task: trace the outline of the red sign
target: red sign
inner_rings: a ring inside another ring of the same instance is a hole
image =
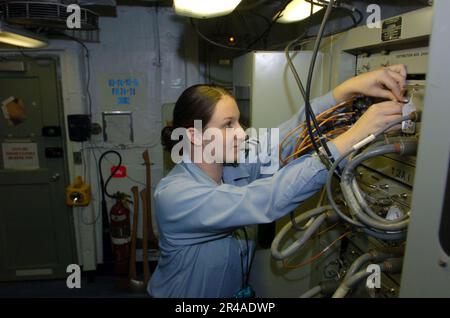
[[[126,167],[124,166],[119,166],[118,170],[117,170],[113,176],[113,178],[125,178],[127,176],[126,171]],[[111,175],[117,168],[117,166],[112,166],[111,169]]]

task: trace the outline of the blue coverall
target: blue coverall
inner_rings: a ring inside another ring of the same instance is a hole
[[[167,176],[160,181],[154,193],[156,216],[160,237],[159,245],[161,256],[147,288],[149,294],[153,297],[232,297],[242,286],[243,271],[241,253],[244,255],[244,265],[247,257],[252,254],[255,243],[251,240],[248,246],[251,251],[246,251],[247,247],[242,237],[238,239],[233,234],[237,229],[250,225],[269,223],[291,212],[302,202],[318,191],[326,182],[327,170],[316,155],[307,154],[291,162],[270,176],[260,174],[260,164],[240,164],[236,166],[223,166],[223,184],[219,185],[214,181],[194,163],[182,162],[176,165]],[[310,103],[317,114],[336,104],[330,92],[315,99]],[[301,108],[292,118],[280,126],[280,140],[289,131],[304,121],[304,113]],[[335,158],[340,155],[334,144],[329,141],[328,145]],[[292,151],[292,146],[284,150],[286,154]]]

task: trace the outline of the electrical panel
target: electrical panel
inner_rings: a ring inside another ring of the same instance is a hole
[[[409,101],[403,106],[405,116],[407,111],[417,111],[421,113],[424,107],[428,59],[428,50],[427,41],[423,35],[411,38],[406,42],[400,38],[385,42],[374,37],[372,43],[366,43],[362,41],[363,47],[355,45],[359,37],[365,37],[363,32],[366,27],[361,27],[346,33],[343,37],[350,40],[344,40],[340,54],[334,55],[339,65],[339,59],[354,58],[354,75],[359,75],[364,73],[398,64],[406,65],[408,73],[406,87],[406,97]],[[385,219],[403,217],[408,219],[411,213],[414,181],[416,166],[416,157],[391,154],[386,154],[371,158],[361,163],[356,170],[355,179],[376,216]],[[395,240],[388,240],[376,238],[361,231],[355,230],[345,237],[335,252],[329,255],[312,269],[313,280],[311,286],[325,280],[342,280],[354,261],[360,256],[371,251],[397,249],[404,251],[406,243],[406,238]],[[381,273],[381,285],[376,288],[368,288],[364,279],[352,288],[346,297],[365,297],[390,298],[399,296],[401,281],[401,271],[394,274]],[[390,138],[420,140],[421,123],[414,123],[403,122],[401,133],[392,134],[396,136],[391,138],[389,133],[384,135],[385,140]],[[417,18],[422,13],[423,18],[420,23],[431,23],[430,8],[411,13]],[[335,238],[338,234],[329,234],[328,240]],[[336,188],[336,196],[342,195],[340,189]],[[371,103],[369,97],[365,106],[369,107]],[[361,269],[365,268],[372,262],[367,262]],[[330,270],[334,265],[333,275],[330,275]],[[372,29],[370,37],[374,36]],[[320,251],[321,246],[315,248]],[[408,18],[402,20],[408,21]]]
[[[297,249],[297,256],[310,252],[313,256],[290,268],[310,265],[310,289],[303,294],[299,284],[299,294],[291,296],[312,297],[365,297],[384,298],[399,297],[402,283],[402,269],[404,264],[409,221],[412,214],[418,145],[421,137],[421,115],[425,108],[429,59],[429,43],[431,31],[432,7],[390,18],[379,30],[362,26],[323,40],[321,48],[325,56],[331,58],[326,62],[325,76],[331,78],[330,89],[348,78],[372,71],[386,69],[393,65],[405,64],[407,73],[402,119],[398,124],[402,128],[396,131],[386,130],[350,153],[341,171],[334,168],[340,176],[338,183],[333,182],[331,168],[328,177],[327,185],[323,191],[327,196],[314,197],[308,206],[317,206],[310,211],[303,210],[290,220],[281,233],[287,233],[287,228],[296,233],[294,239],[277,236],[272,245],[272,256],[284,264],[292,262],[292,251]],[[329,113],[315,114],[324,135],[329,139],[328,131],[341,127],[348,127],[372,105],[387,100],[368,96],[359,96],[334,106]],[[369,269],[373,264],[381,272],[373,274],[379,279],[373,281]],[[390,28],[395,25],[395,36],[389,36]],[[311,138],[309,134],[302,134],[297,139]],[[279,246],[283,238],[285,242],[282,252]],[[330,210],[324,213],[319,207]],[[306,247],[305,241],[313,242]],[[302,219],[302,214],[311,216]]]

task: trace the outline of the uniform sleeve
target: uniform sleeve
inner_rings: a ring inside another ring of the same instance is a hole
[[[236,186],[228,184],[223,184],[219,186],[204,185],[187,180],[173,181],[158,189],[155,194],[155,204],[158,211],[159,224],[163,229],[163,235],[171,242],[177,244],[195,244],[220,237],[239,227],[256,224],[269,223],[283,216],[293,210],[298,204],[311,196],[321,188],[326,180],[327,170],[315,155],[306,155],[293,161],[274,174],[270,177],[256,180],[245,186]]]

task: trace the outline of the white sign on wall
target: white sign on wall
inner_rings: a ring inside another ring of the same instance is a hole
[[[39,165],[37,145],[36,143],[2,143],[2,149],[3,157],[4,169],[25,170],[30,170],[39,169]]]

